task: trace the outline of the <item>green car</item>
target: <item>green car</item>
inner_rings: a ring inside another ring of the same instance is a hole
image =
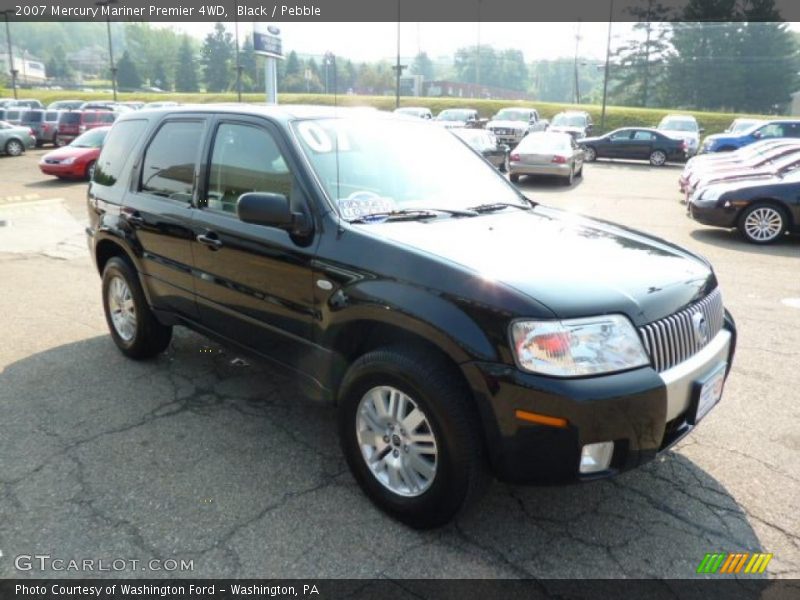
[[[36,144],[36,139],[31,132],[30,128],[11,124],[4,121],[0,121],[0,152],[12,156],[18,156],[24,153],[26,149],[34,148]]]

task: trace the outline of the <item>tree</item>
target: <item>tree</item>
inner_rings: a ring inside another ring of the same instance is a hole
[[[46,70],[46,74],[48,77],[60,79],[71,79],[73,75],[73,71],[68,62],[66,61],[64,47],[61,45],[57,45],[52,51],[51,57],[47,61],[45,66]]]
[[[435,80],[435,68],[432,61],[425,52],[420,52],[413,60],[410,71],[414,75],[419,75],[425,80]]]
[[[240,56],[240,64],[242,68],[242,87],[244,91],[253,91],[258,78],[257,57],[254,50],[252,39],[248,37],[243,44]],[[247,79],[247,85],[245,85],[245,79]],[[285,61],[276,61],[280,63]]]
[[[195,92],[199,91],[197,72],[194,53],[189,36],[185,34],[178,53],[178,61],[175,73],[175,89],[179,92]]]
[[[159,60],[155,64],[153,68],[153,74],[151,80],[151,85],[155,86],[163,90],[167,91],[171,90],[171,82],[167,74],[163,62]]]
[[[141,78],[136,67],[127,51],[125,51],[117,64],[117,80],[118,86],[122,89],[130,89],[134,90],[141,87]]]
[[[235,47],[232,36],[222,23],[216,23],[214,31],[206,36],[201,52],[201,60],[204,71],[204,79],[207,91],[214,92],[220,92],[229,89],[232,79],[232,62],[235,55]]]

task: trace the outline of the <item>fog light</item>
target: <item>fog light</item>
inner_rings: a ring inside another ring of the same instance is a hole
[[[614,442],[602,442],[583,446],[582,450],[579,470],[581,474],[585,474],[594,473],[606,470],[609,467],[613,453],[614,446]]]

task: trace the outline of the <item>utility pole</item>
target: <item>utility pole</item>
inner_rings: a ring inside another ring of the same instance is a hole
[[[117,102],[117,91],[116,74],[117,70],[114,62],[112,41],[110,21],[110,14],[107,18],[107,32],[109,55],[110,68],[113,94],[113,100]],[[95,2],[95,5],[101,8],[113,4],[117,3],[117,0],[103,0],[101,1]]]
[[[603,93],[601,117],[600,129],[603,134],[605,131],[605,123],[607,100],[607,91],[609,78],[610,62],[610,55],[611,33],[613,18],[613,14],[614,0],[610,0],[610,5],[608,29],[607,40],[606,56],[604,74]]]
[[[242,100],[241,77],[242,73],[242,67],[240,61],[240,46],[239,41],[238,16],[235,20],[235,34],[236,56],[236,86],[238,102],[241,104]],[[237,15],[238,13],[238,7],[237,9]]]
[[[476,58],[476,86],[480,86],[480,65],[481,43],[480,29],[481,27],[481,0],[477,0],[478,11],[477,18],[477,35]]]
[[[9,22],[9,13],[11,9],[3,11],[3,13],[5,18],[6,32],[8,46],[9,66],[9,70],[11,77],[12,86],[14,99],[17,99],[18,95],[17,90],[17,70],[14,64],[12,45]]]
[[[576,25],[575,42],[574,71],[574,100],[576,104],[580,104],[581,102],[579,84],[579,79],[578,56],[579,52],[580,30],[581,21],[578,21]]]
[[[397,45],[396,64],[393,68],[396,72],[396,108],[400,108],[400,82],[402,70],[407,66],[405,65],[401,65],[400,60],[401,42],[400,37],[401,29],[400,0],[397,0]]]

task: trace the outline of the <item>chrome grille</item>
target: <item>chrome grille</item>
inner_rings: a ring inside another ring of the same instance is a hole
[[[639,328],[643,343],[653,366],[659,372],[669,369],[694,355],[716,336],[723,326],[724,318],[724,309],[721,292],[718,288],[703,299],[688,308]],[[701,314],[709,331],[705,340],[699,339],[692,317],[697,313]]]

